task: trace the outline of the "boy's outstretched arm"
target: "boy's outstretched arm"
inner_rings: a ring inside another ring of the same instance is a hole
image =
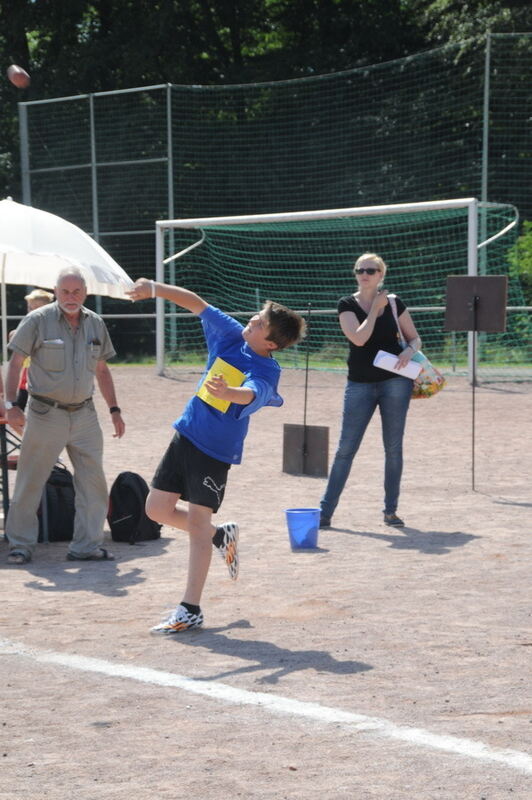
[[[201,297],[193,292],[183,288],[153,281],[145,278],[139,278],[131,289],[125,292],[133,301],[142,300],[157,297],[165,299],[196,314],[200,314],[208,305]]]

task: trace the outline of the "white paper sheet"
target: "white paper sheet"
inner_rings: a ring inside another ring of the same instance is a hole
[[[422,367],[420,363],[411,360],[406,366],[400,369],[395,368],[398,360],[397,356],[386,351],[379,350],[376,355],[373,364],[375,366],[388,371],[414,379],[417,377]]]

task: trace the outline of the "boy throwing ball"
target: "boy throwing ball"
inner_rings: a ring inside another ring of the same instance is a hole
[[[272,356],[274,352],[296,343],[305,335],[305,322],[300,315],[281,305],[268,301],[260,312],[254,315],[245,327],[231,317],[206,302],[194,292],[141,278],[128,293],[132,301],[158,297],[163,298],[198,315],[202,324],[208,350],[207,366],[197,392],[189,401],[180,417],[172,424],[176,432],[156,471],[146,503],[146,513],[152,520],[189,532],[189,561],[187,582],[181,603],[164,621],[152,628],[153,633],[172,634],[201,626],[204,618],[199,604],[210,564],[213,545],[227,565],[231,579],[237,580],[239,564],[238,546],[239,528],[233,521],[215,527],[210,520],[222,504],[230,464],[240,464],[250,415],[264,406],[282,406],[283,400],[276,391],[281,369]],[[180,499],[188,502],[188,510],[177,505]]]

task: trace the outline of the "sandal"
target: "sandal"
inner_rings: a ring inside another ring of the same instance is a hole
[[[114,560],[114,555],[105,548],[101,547],[92,553],[86,556],[78,556],[70,552],[67,553],[67,560],[74,561],[95,561]]]
[[[20,550],[13,550],[8,554],[7,561],[9,564],[18,565],[22,565],[30,562],[31,557],[24,552]]]

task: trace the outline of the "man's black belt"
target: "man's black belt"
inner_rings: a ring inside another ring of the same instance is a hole
[[[50,398],[32,393],[30,393],[31,397],[32,397],[38,401],[52,407],[70,412],[76,411],[80,409],[90,402],[93,399],[90,397],[79,403],[69,404],[62,403],[54,400]]]

